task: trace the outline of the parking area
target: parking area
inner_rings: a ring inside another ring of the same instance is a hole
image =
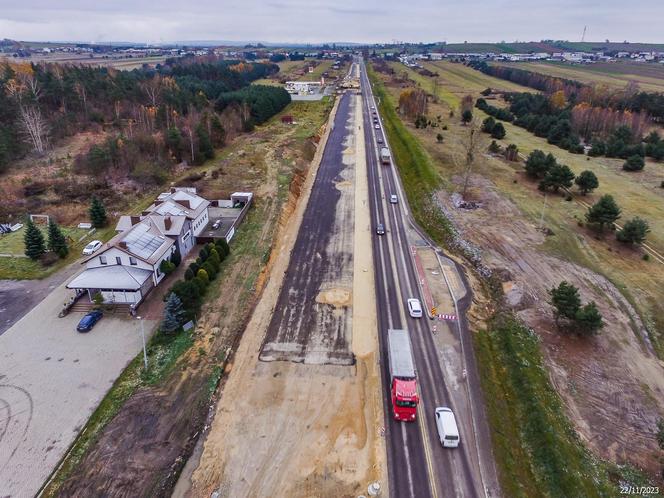
[[[140,322],[125,315],[106,315],[90,332],[83,334],[76,332],[76,326],[83,313],[73,313],[63,318],[56,317],[70,291],[59,285],[42,301],[0,336],[0,496],[33,496],[60,460],[103,397],[127,364],[141,350]],[[146,336],[154,328],[156,320],[144,320]]]

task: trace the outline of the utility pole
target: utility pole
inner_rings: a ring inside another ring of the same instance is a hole
[[[539,228],[540,231],[543,230],[543,222],[545,210],[546,208],[547,194],[545,193],[544,197],[544,201],[540,219]]]

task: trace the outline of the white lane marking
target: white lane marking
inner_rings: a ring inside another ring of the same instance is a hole
[[[405,423],[403,422],[399,424],[400,426],[402,437],[404,452],[406,458],[407,466],[407,472],[408,482],[410,494],[413,498],[417,498],[414,489],[413,479],[408,446],[407,436],[405,428]]]

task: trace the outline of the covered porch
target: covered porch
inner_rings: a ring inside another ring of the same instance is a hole
[[[115,305],[113,304],[131,305],[135,308],[147,295],[154,286],[151,271],[143,269],[117,265],[113,266],[86,269],[66,285],[67,288],[85,292],[89,301],[94,303],[94,298],[98,293],[102,296],[104,304]]]

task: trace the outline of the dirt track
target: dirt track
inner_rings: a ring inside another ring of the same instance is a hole
[[[262,362],[258,360],[258,352],[271,319],[271,309],[276,303],[303,213],[312,179],[309,175],[304,195],[291,219],[280,235],[278,247],[271,265],[271,277],[248,325],[234,361],[234,366],[222,393],[211,429],[206,439],[199,465],[191,478],[192,486],[186,496],[208,496],[215,490],[223,497],[260,496],[308,497],[315,496],[356,496],[364,492],[368,483],[379,478],[384,483],[384,447],[379,432],[383,420],[380,375],[375,355],[377,342],[370,251],[364,251],[351,269],[351,293],[334,288],[315,294],[319,301],[341,303],[351,308],[360,303],[363,311],[352,315],[352,350],[357,360],[354,366],[316,365],[280,361]],[[367,208],[356,210],[355,235],[363,245],[371,234]],[[367,198],[366,183],[355,195],[356,205]],[[366,172],[358,170],[356,176],[366,178]]]

